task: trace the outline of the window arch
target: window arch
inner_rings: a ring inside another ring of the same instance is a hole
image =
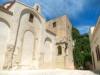
[[[97,61],[100,61],[100,49],[98,44],[96,48],[96,49]]]
[[[31,10],[26,8],[27,9],[24,9],[21,11],[20,20],[24,14],[29,13],[33,14],[35,18],[36,17],[39,21],[40,23],[44,22],[42,21],[42,17],[40,16],[35,12]],[[20,23],[20,22],[19,21],[19,23]]]
[[[52,46],[52,41],[48,36],[44,41],[44,56],[43,61],[44,63],[48,63],[52,62],[53,58],[52,57],[53,53]]]
[[[60,46],[58,46],[58,55],[61,55],[62,53],[62,47]]]
[[[37,4],[36,8],[37,12],[39,10],[39,6]]]
[[[30,13],[29,18],[29,22],[31,22],[32,24],[34,17],[34,15]]]

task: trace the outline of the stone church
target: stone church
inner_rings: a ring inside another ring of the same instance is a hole
[[[72,33],[71,35],[72,30],[72,26],[70,22],[66,16],[62,16],[58,18],[48,21],[47,22],[43,16],[41,16],[41,9],[40,5],[36,4],[32,7],[29,7],[25,5],[22,3],[14,1],[10,1],[0,6],[0,69],[10,70],[25,69],[74,69],[73,53],[74,43],[72,39]]]

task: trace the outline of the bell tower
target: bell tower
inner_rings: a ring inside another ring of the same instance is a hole
[[[41,8],[39,4],[35,3],[36,4],[32,7],[39,13],[41,13]]]

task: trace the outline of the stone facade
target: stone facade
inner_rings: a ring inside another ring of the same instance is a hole
[[[91,54],[92,58],[93,68],[95,71],[100,71],[100,16],[98,20],[98,21],[95,27],[91,27],[90,30],[90,34],[89,32],[90,37],[91,49]]]
[[[73,61],[73,44],[72,37],[71,32],[72,34],[71,29],[72,31],[72,26],[70,22],[66,16],[61,16],[63,17],[60,17],[56,19],[48,21],[46,25],[46,30],[48,30],[56,34],[56,47],[58,51],[55,52],[57,52],[56,61],[56,67],[58,68],[62,68],[73,69],[74,68]],[[60,55],[60,50],[62,50],[61,53]]]
[[[72,28],[72,27],[69,21],[66,16],[61,17],[57,19],[49,21],[46,22],[44,18],[41,15],[41,10],[39,5],[37,4],[35,4],[33,8],[31,8],[21,3],[17,2],[9,2],[0,7],[0,29],[1,27],[0,39],[1,43],[0,44],[0,69],[22,69],[54,69],[58,68],[69,69],[74,69],[73,56],[73,42],[71,34]],[[51,27],[53,22],[55,22],[53,29],[52,27]]]

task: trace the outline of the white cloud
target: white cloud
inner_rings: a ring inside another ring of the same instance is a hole
[[[79,16],[79,15],[82,11],[83,13],[85,9],[85,5],[87,5],[87,1],[85,0],[20,0],[27,4],[31,5],[35,3],[35,2],[40,4],[42,8],[42,13],[45,17],[50,19],[56,17],[63,15],[67,15],[69,17],[73,19],[76,19],[77,20]],[[80,25],[77,27],[81,33],[84,33],[88,32],[90,25]]]
[[[84,5],[85,7],[86,0],[19,0],[29,5],[30,4],[31,5],[35,3],[35,2],[39,3],[42,7],[43,15],[47,14],[45,15],[47,15],[46,18],[47,16],[52,17],[52,16],[55,17],[62,15],[68,15],[69,17],[73,17],[73,18],[78,16],[78,14],[84,10]]]
[[[89,28],[92,26],[89,25],[81,25],[76,27],[80,32],[82,34],[89,32]]]

